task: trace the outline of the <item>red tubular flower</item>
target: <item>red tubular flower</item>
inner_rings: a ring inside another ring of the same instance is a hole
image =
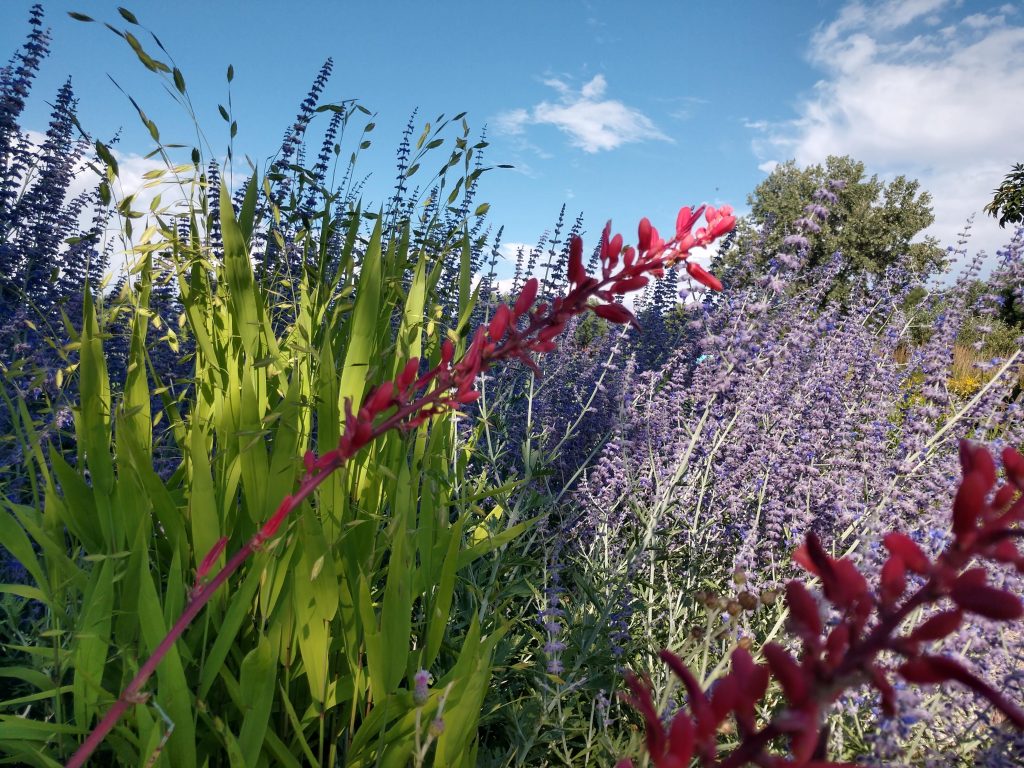
[[[688,274],[703,285],[715,291],[722,291],[723,287],[722,283],[713,275],[708,272],[697,263],[688,261],[686,267]]]

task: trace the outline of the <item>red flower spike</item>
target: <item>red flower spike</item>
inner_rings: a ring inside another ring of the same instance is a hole
[[[963,613],[959,608],[939,613],[930,617],[922,624],[912,631],[908,639],[913,642],[932,641],[943,639],[957,630],[962,623]]]
[[[574,235],[570,241],[570,249],[568,269],[568,277],[571,283],[578,285],[582,284],[587,277],[586,272],[583,266],[583,244],[581,238]]]
[[[797,581],[789,581],[785,587],[787,603],[799,635],[804,638],[816,640],[823,630],[817,602],[803,584]]]
[[[897,555],[902,559],[909,570],[922,575],[929,573],[931,569],[931,563],[929,559],[916,543],[906,534],[893,532],[886,535],[883,540],[884,545],[892,555]]]
[[[493,341],[497,342],[503,338],[511,320],[511,311],[506,304],[500,304],[496,310],[494,315],[489,325],[488,334]]]
[[[891,605],[902,595],[906,589],[906,567],[902,558],[897,555],[891,555],[883,566],[880,577],[880,596],[884,605]]]
[[[686,268],[689,275],[698,282],[710,289],[716,291],[723,291],[723,286],[721,282],[697,263],[688,261],[686,264]]]
[[[652,236],[654,229],[648,218],[644,216],[639,223],[638,228],[638,241],[637,246],[640,252],[644,253],[651,250]]]
[[[530,278],[525,284],[520,295],[516,301],[513,310],[513,315],[517,319],[526,313],[533,304],[536,298],[539,286],[537,278]]]
[[[310,450],[307,450],[303,458],[305,471],[307,475],[311,475],[314,473],[316,466],[316,456],[314,452]]]

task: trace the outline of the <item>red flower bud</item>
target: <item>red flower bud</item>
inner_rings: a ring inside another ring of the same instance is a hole
[[[397,380],[397,385],[400,392],[405,392],[414,381],[418,372],[420,363],[420,358],[416,357],[409,360],[404,367]]]
[[[650,280],[644,276],[635,276],[637,277],[628,278],[618,281],[611,286],[610,291],[614,294],[623,294],[632,292],[641,288],[647,285]]]
[[[215,544],[203,559],[196,569],[196,580],[198,581],[204,578],[209,572],[225,548],[228,541],[228,537],[221,537]]]
[[[822,626],[817,603],[805,586],[800,582],[793,580],[786,583],[786,597],[793,621],[799,634],[806,638],[816,638],[821,634]]]
[[[647,252],[651,247],[653,228],[648,218],[644,217],[639,223],[638,228],[638,249],[642,252]]]
[[[638,327],[636,319],[632,313],[622,305],[614,303],[610,304],[590,305],[595,314],[611,322],[621,324],[629,323]]]
[[[762,650],[773,675],[779,682],[789,702],[796,706],[800,705],[811,691],[803,670],[782,646],[773,642],[765,644]]]
[[[618,257],[621,252],[623,244],[623,239],[621,234],[617,234],[609,240],[606,250],[602,256],[602,260],[607,261],[612,268],[617,261]]]
[[[513,310],[513,315],[517,319],[526,313],[533,304],[536,298],[539,286],[537,278],[530,278],[525,284],[520,295],[516,301]]]
[[[985,497],[988,487],[981,472],[971,470],[965,474],[957,491],[953,505],[953,532],[958,538],[969,532],[974,530],[985,506]]]
[[[890,605],[902,595],[906,588],[906,568],[903,559],[897,555],[891,555],[883,566],[880,577],[880,594],[883,604]]]
[[[568,277],[570,282],[576,285],[582,284],[587,276],[583,266],[583,261],[582,256],[583,246],[581,238],[574,235],[570,241],[570,249],[568,269]]]
[[[496,342],[501,340],[504,336],[511,319],[511,312],[506,304],[500,304],[497,309],[489,325],[488,333],[491,339]]]
[[[704,212],[704,206],[700,206],[695,211],[688,206],[681,208],[677,216],[676,229],[676,238],[680,239],[689,234],[693,226]]]
[[[720,292],[723,288],[722,283],[715,277],[698,264],[689,260],[686,264],[687,272],[691,277],[712,290]]]
[[[1020,489],[1024,492],[1024,457],[1015,449],[1011,446],[1006,446],[1002,452],[1003,466],[1008,479],[1012,482]]]
[[[917,544],[906,534],[893,532],[886,535],[882,541],[891,554],[899,556],[910,570],[921,575],[927,574],[931,568],[931,562]]]
[[[454,354],[454,346],[450,339],[446,338],[442,341],[441,350],[440,363],[442,367],[447,367],[453,358]]]
[[[945,611],[932,616],[919,626],[910,634],[909,639],[913,642],[933,641],[943,639],[957,630],[962,622],[963,612],[959,609]]]
[[[672,720],[669,733],[668,756],[674,759],[673,765],[683,768],[689,764],[693,754],[695,739],[694,723],[687,712],[680,712]],[[663,764],[667,768],[671,764],[666,761],[655,762],[659,767]]]
[[[387,408],[394,399],[396,394],[393,382],[388,381],[376,388],[368,398],[365,407],[367,414],[367,421],[371,420],[374,416]]]
[[[951,594],[952,599],[964,610],[981,615],[994,620],[1015,620],[1024,615],[1024,607],[1018,597],[1007,591],[982,584],[974,583],[973,579],[965,580],[963,576],[954,583]]]

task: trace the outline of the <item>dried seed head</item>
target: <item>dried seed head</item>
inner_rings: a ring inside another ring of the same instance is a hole
[[[757,597],[752,593],[748,591],[742,591],[738,597],[738,601],[744,610],[753,610],[757,607],[758,603]]]

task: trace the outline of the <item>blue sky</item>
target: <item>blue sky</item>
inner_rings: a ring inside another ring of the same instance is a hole
[[[361,156],[360,168],[371,175],[366,197],[380,202],[393,185],[394,152],[412,108],[419,107],[417,122],[465,111],[472,129],[488,128],[487,164],[513,163],[515,170],[493,170],[482,179],[479,200],[491,202],[491,221],[506,225],[505,242],[531,242],[552,225],[563,202],[570,217],[585,213],[590,243],[607,217],[629,234],[644,214],[667,230],[680,204],[729,202],[742,211],[748,194],[776,161],[820,162],[828,153],[851,154],[885,179],[901,173],[917,178],[934,194],[937,220],[931,232],[949,244],[969,214],[980,210],[1013,162],[1024,161],[1024,3],[928,0],[695,3],[580,0],[516,2],[293,2],[212,2],[129,2],[142,24],[158,35],[183,72],[213,152],[222,157],[229,138],[216,106],[227,101],[226,66],[235,66],[232,98],[239,131],[235,149],[261,163],[275,151],[321,63],[330,55],[336,64],[324,101],[354,98],[376,114],[373,146]],[[72,21],[66,11],[76,10],[123,27],[114,2],[53,0],[43,3],[54,38],[22,125],[44,131],[50,102],[66,75],[72,75],[82,124],[99,138],[123,131],[119,149],[127,185],[147,169],[151,141],[109,74],[157,121],[165,141],[196,142],[190,122],[123,43],[100,25]],[[0,0],[0,57],[14,52],[26,33],[29,0]],[[979,213],[971,246],[994,251],[1008,236]]]

